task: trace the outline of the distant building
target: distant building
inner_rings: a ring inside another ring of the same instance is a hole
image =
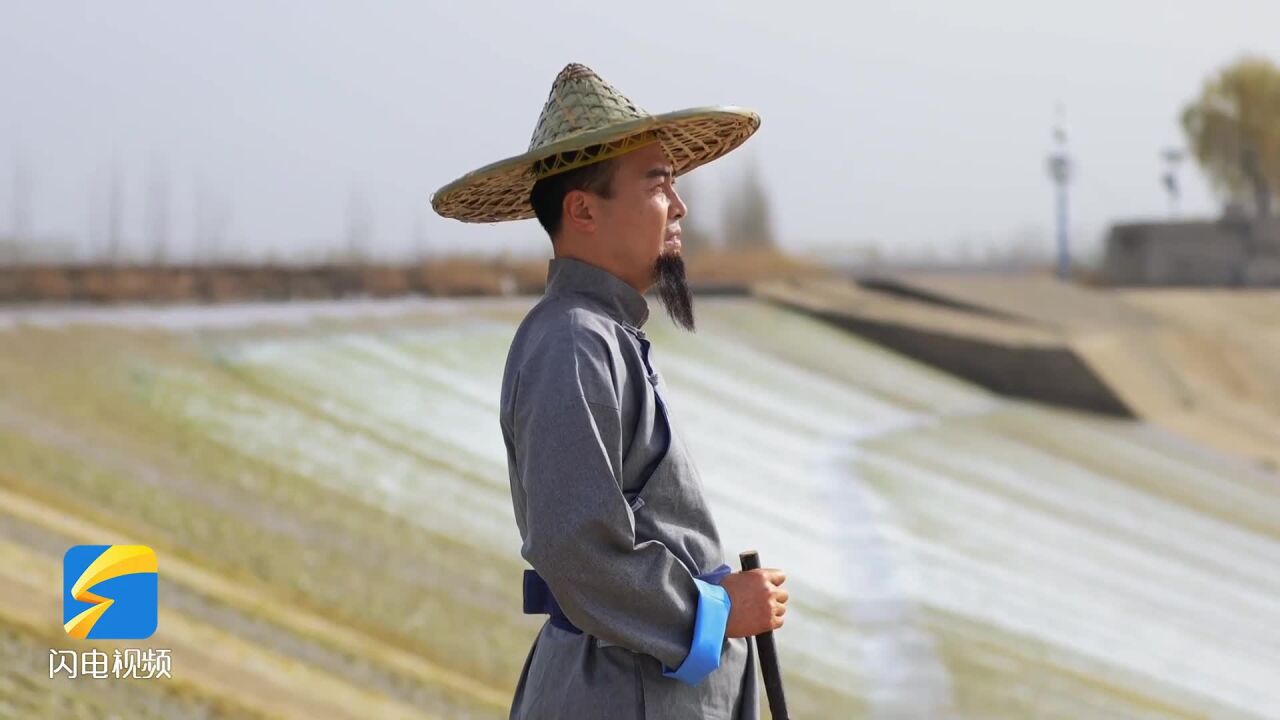
[[[1107,237],[1101,279],[1109,285],[1129,286],[1280,287],[1280,218],[1271,218],[1265,221],[1253,220],[1230,214],[1219,220],[1153,223],[1130,223],[1113,225]]]

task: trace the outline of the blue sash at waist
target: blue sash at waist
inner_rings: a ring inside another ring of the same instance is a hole
[[[583,633],[566,616],[546,583],[535,570],[525,569],[523,579],[523,614],[548,614],[551,625],[575,634]],[[733,571],[728,564],[724,564],[707,573],[695,577],[700,580],[713,584],[719,585],[725,576]]]

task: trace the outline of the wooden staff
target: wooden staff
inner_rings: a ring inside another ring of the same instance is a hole
[[[789,720],[777,654],[772,631],[766,631],[756,636],[758,653],[770,711],[773,720]],[[758,552],[753,550],[740,553],[741,567],[744,572],[761,568]]]

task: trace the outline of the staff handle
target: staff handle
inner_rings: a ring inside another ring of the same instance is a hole
[[[767,631],[755,636],[770,712],[773,720],[789,720],[775,643],[772,631]],[[753,550],[740,553],[741,568],[744,572],[761,568],[758,551]]]

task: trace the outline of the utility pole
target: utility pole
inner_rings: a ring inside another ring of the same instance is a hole
[[[1168,147],[1160,153],[1164,162],[1164,171],[1162,177],[1163,184],[1169,196],[1170,210],[1170,219],[1178,218],[1179,211],[1180,189],[1177,172],[1179,166],[1185,157],[1185,153],[1182,149],[1175,147]]]
[[[1057,117],[1053,130],[1054,147],[1048,157],[1047,161],[1049,175],[1055,186],[1056,211],[1057,261],[1057,276],[1064,281],[1069,279],[1070,271],[1068,186],[1073,174],[1073,163],[1068,151],[1064,108],[1059,104],[1057,111]]]

